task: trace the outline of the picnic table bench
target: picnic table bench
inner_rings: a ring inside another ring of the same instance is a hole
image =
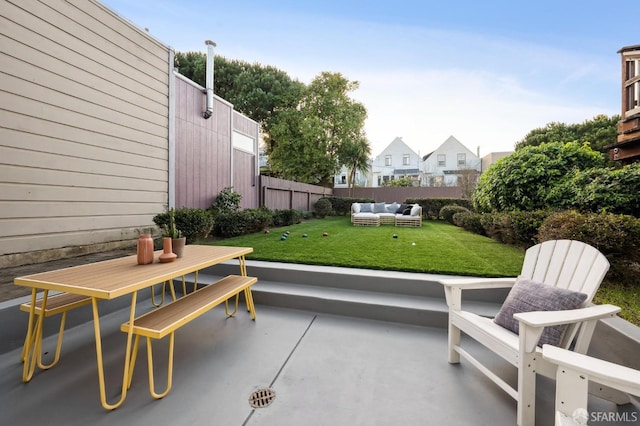
[[[228,316],[233,316],[237,311],[239,293],[244,292],[247,309],[251,313],[251,318],[255,321],[255,310],[251,293],[250,286],[257,282],[257,278],[248,276],[230,275],[214,283],[207,285],[172,302],[161,306],[134,319],[132,328],[128,321],[121,325],[121,331],[135,333],[135,341],[132,351],[128,386],[130,386],[139,347],[139,343],[142,336],[146,337],[148,366],[149,388],[150,394],[155,398],[161,398],[167,395],[171,389],[172,383],[173,359],[175,331],[212,309],[221,303],[225,301],[225,311]],[[164,391],[159,393],[155,392],[152,347],[152,339],[161,339],[169,335],[169,349],[167,373],[167,385]],[[228,300],[235,296],[235,310],[230,313],[228,309]]]

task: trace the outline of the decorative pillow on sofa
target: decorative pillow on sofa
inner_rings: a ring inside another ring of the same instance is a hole
[[[361,209],[361,204],[359,203],[353,203],[352,208],[352,212],[355,214],[360,213]]]
[[[412,216],[417,216],[419,213],[420,207],[419,205],[415,205],[411,207],[410,214]]]
[[[380,203],[374,203],[373,208],[373,213],[385,213],[386,211],[384,202]]]
[[[367,212],[371,213],[372,211],[372,203],[362,203],[361,206],[360,212]]]
[[[404,211],[407,209],[409,209],[410,212],[411,205],[407,204],[401,204],[397,210],[396,213],[399,214],[404,214]]]
[[[389,213],[393,213],[395,214],[400,206],[401,205],[395,202],[394,203],[388,204],[386,207],[386,212]]]
[[[495,323],[517,334],[519,330],[519,322],[512,316],[517,313],[536,311],[552,311],[576,309],[588,298],[586,294],[556,287],[523,278],[518,278],[504,302],[500,311],[494,319]],[[541,346],[546,343],[557,346],[563,337],[568,325],[546,326],[537,345]]]

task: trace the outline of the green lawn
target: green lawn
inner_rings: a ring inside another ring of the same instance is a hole
[[[269,234],[259,233],[211,242],[199,242],[220,245],[247,246],[255,249],[247,259],[323,265],[457,275],[499,277],[517,276],[522,266],[524,251],[469,232],[441,221],[424,221],[421,228],[400,228],[389,225],[377,227],[352,227],[349,217],[330,217],[323,219],[307,221],[293,226],[271,229]],[[615,283],[604,282],[593,300],[597,303],[610,303],[622,307],[621,317],[640,326],[640,296],[635,288]],[[285,241],[280,239],[285,231],[291,232]],[[323,237],[325,231],[329,236]]]
[[[395,227],[391,225],[383,225],[379,227],[352,227],[349,217],[330,217],[305,222],[287,227],[271,229],[269,234],[258,233],[212,242],[217,245],[246,246],[253,247],[254,251],[248,259],[375,269],[476,276],[517,276],[522,266],[524,251],[503,245],[491,239],[474,234],[441,221],[425,221],[421,228]],[[285,241],[280,239],[285,231],[291,232]]]

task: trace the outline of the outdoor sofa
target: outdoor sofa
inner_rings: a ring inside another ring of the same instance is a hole
[[[422,226],[422,207],[418,204],[399,204],[394,202],[389,204],[382,202],[380,203],[353,203],[351,207],[351,221],[354,226],[378,226],[381,224],[392,224],[396,226]]]

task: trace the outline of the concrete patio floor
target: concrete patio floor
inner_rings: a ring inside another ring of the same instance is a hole
[[[146,350],[141,348],[131,388],[123,405],[112,412],[104,411],[99,402],[92,323],[87,322],[66,332],[61,363],[50,370],[37,372],[31,383],[22,384],[18,349],[0,355],[0,424],[9,425],[330,425],[514,425],[516,403],[468,364],[453,366],[445,362],[446,332],[441,329],[313,313],[258,305],[255,323],[244,310],[227,319],[222,308],[217,308],[177,331],[173,389],[167,397],[156,401],[149,395],[146,365]],[[114,401],[119,394],[125,339],[118,327],[127,315],[126,309],[105,315],[101,320],[109,400]],[[552,381],[541,379],[538,391],[538,425],[551,425],[554,393]],[[253,409],[248,402],[251,393],[262,387],[271,388],[277,396],[268,407]],[[156,378],[158,389],[163,386],[165,374],[166,342],[154,345],[154,358],[159,366]],[[603,411],[616,410],[609,402],[594,400],[592,409]],[[45,347],[52,349],[56,342],[50,337],[45,340]]]
[[[167,397],[157,401],[149,395],[145,346],[142,342],[132,385],[123,406],[109,413],[100,406],[93,329],[89,308],[71,311],[60,363],[48,371],[37,371],[30,384],[21,382],[20,346],[27,316],[16,308],[29,297],[20,297],[0,303],[0,395],[0,425],[332,425],[515,425],[516,402],[464,360],[459,366],[446,363],[446,329],[443,325],[441,289],[432,282],[425,286],[431,277],[418,274],[250,262],[248,274],[260,277],[254,293],[258,318],[254,322],[242,308],[233,318],[226,318],[223,307],[215,308],[176,332],[173,388]],[[120,393],[126,336],[118,328],[128,315],[127,300],[100,303],[108,400],[115,403]],[[537,425],[553,425],[555,382],[539,376],[537,396]],[[515,369],[472,341],[464,344],[513,384],[517,380]],[[157,391],[162,389],[166,380],[167,339],[154,343]],[[620,407],[591,396],[590,412],[640,414],[632,404]],[[265,408],[253,408],[249,403],[250,395],[263,387],[275,391],[275,400]],[[57,317],[48,322],[49,335],[44,340],[45,352],[54,350]],[[138,300],[137,315],[152,308],[148,294]],[[226,274],[238,267],[232,263],[212,272]],[[404,296],[383,291],[387,283],[396,291],[408,291]],[[631,423],[606,421],[590,424],[627,425]],[[32,265],[26,272],[37,272],[42,266]],[[355,291],[356,287],[377,292]],[[422,294],[414,293],[416,285]]]

